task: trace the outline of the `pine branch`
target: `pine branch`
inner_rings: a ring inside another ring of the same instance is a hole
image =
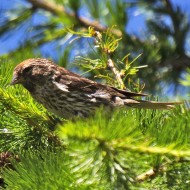
[[[0,101],[4,106],[4,108],[9,110],[10,111],[11,111],[17,115],[18,115],[22,118],[27,121],[28,124],[38,126],[40,125],[39,121],[42,121],[46,123],[46,122],[50,125],[52,125],[53,124],[51,120],[48,117],[48,116],[36,110],[31,110],[31,107],[30,107],[26,104],[20,102],[14,98],[11,94],[6,92],[4,89],[0,88]]]
[[[39,111],[38,108],[33,105],[28,103],[26,99],[27,99],[25,94],[25,99],[22,101],[20,101],[11,95],[15,91],[8,92],[4,89],[0,87],[0,97],[1,107],[0,111],[4,112],[2,117],[8,117],[13,116],[12,120],[2,120],[1,123],[2,125],[6,124],[6,128],[0,134],[3,138],[1,139],[2,143],[1,150],[8,150],[13,149],[13,150],[33,148],[37,149],[42,146],[42,147],[47,146],[54,145],[57,147],[63,147],[61,142],[58,138],[54,133],[55,127],[60,121],[53,117],[54,116],[49,115],[42,111]],[[10,123],[8,122],[13,122],[14,119],[15,124]],[[30,98],[29,101],[30,103]]]
[[[87,27],[91,26],[95,28],[95,30],[102,31],[108,30],[106,29],[108,28],[104,26],[99,23],[100,22],[94,21],[88,20],[88,19],[77,15],[76,13],[72,12],[66,10],[64,6],[57,5],[51,2],[49,2],[42,0],[27,0],[35,7],[40,8],[45,10],[51,12],[51,13],[59,16],[64,14],[65,15],[76,21],[83,26]],[[115,29],[112,31],[114,35],[121,36],[122,34],[123,33],[119,30],[117,29]]]
[[[150,146],[146,141],[146,143],[142,143],[135,145],[133,143],[131,144],[126,144],[122,143],[125,142],[125,139],[121,139],[122,142],[113,141],[112,144],[113,147],[116,148],[122,149],[124,151],[130,150],[131,151],[135,151],[143,153],[156,154],[165,155],[169,155],[177,157],[190,157],[190,151],[188,150],[180,150],[175,148],[175,145],[168,145],[167,147],[155,146]]]
[[[137,176],[136,179],[138,182],[142,182],[148,179],[150,179],[154,178],[161,173],[165,171],[167,171],[167,167],[170,165],[175,165],[173,164],[178,163],[189,162],[190,160],[181,159],[177,159],[179,160],[168,161],[164,163],[163,163],[159,166],[158,167],[154,167],[143,173]]]
[[[159,163],[156,162],[155,166],[147,171],[145,170],[152,165],[152,161],[156,161],[154,157],[166,158],[166,161],[172,158],[176,160],[188,158],[190,157],[190,152],[188,148],[188,144],[185,139],[184,129],[182,129],[179,118],[177,127],[172,124],[169,117],[167,121],[162,114],[162,117],[157,113],[146,112],[142,110],[142,115],[138,116],[137,112],[133,112],[128,109],[122,117],[122,112],[116,112],[112,115],[107,116],[105,115],[102,116],[103,111],[99,110],[93,118],[83,121],[78,121],[74,123],[70,122],[63,126],[59,126],[57,133],[60,138],[64,141],[67,146],[67,150],[72,159],[72,169],[76,172],[94,170],[98,176],[100,171],[109,176],[108,181],[114,184],[118,184],[127,185],[128,182],[133,183],[144,181],[147,179],[151,179],[163,172],[169,172],[169,167],[165,167],[170,164],[175,166],[175,163],[169,162],[165,163],[162,158]],[[145,129],[147,127],[151,128],[151,134],[144,134],[143,136],[139,130],[141,123]],[[146,171],[143,173],[137,176],[139,169]],[[81,177],[88,180],[89,175]],[[184,138],[181,145],[180,138]],[[135,163],[135,166],[132,170],[131,166]],[[158,130],[163,132],[160,133],[154,132]],[[188,128],[185,134],[189,134]],[[102,171],[103,165],[106,168]],[[162,130],[160,127],[164,125]],[[159,129],[155,129],[156,125]],[[180,118],[182,116],[175,116]],[[172,128],[175,127],[176,131]],[[181,135],[179,132],[180,129]]]
[[[151,112],[144,111],[139,121],[136,116],[132,111],[127,111],[127,117],[122,117],[122,111],[118,111],[113,114],[111,119],[105,114],[104,116],[100,115],[103,111],[99,110],[94,117],[86,121],[79,121],[75,123],[70,122],[58,129],[58,133],[60,136],[60,138],[67,139],[71,138],[79,141],[91,141],[95,140],[99,142],[99,143],[106,142],[109,147],[116,150],[137,152],[141,153],[150,154],[168,155],[176,157],[190,157],[190,151],[187,144],[183,144],[181,149],[180,147],[179,149],[180,143],[176,138],[170,140],[169,132],[171,136],[171,128],[166,129],[169,126],[165,126],[165,131],[161,135],[160,143],[156,141],[153,137],[149,136],[143,136],[136,126],[145,121],[143,121],[144,118],[148,118],[148,122],[149,127],[155,127],[157,118],[159,125],[163,120],[166,124],[166,120],[162,117],[161,119],[158,114],[155,115],[151,125],[150,121],[151,119]],[[176,131],[172,130],[174,136],[177,133],[180,126],[176,127]],[[186,139],[184,130],[181,129],[181,137],[183,134]],[[188,129],[185,133],[189,133]],[[129,127],[123,127],[125,126],[131,126]]]
[[[125,87],[125,86],[121,77],[121,73],[119,72],[115,66],[113,61],[111,61],[113,60],[109,58],[107,62],[108,67],[111,69],[114,74],[117,81],[118,81],[119,87],[120,89],[124,89]]]

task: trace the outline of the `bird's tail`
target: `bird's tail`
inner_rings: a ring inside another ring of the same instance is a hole
[[[133,108],[137,108],[150,109],[171,109],[175,107],[177,105],[182,104],[182,102],[159,102],[153,101],[137,100],[129,99],[125,99],[124,102],[125,105]]]

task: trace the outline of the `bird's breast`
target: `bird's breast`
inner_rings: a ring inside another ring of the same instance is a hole
[[[36,87],[35,93],[31,92],[32,97],[35,99],[40,103],[44,105],[45,108],[57,115],[62,116],[66,118],[71,118],[77,115],[86,117],[90,115],[92,111],[93,111],[103,103],[89,94],[87,94],[83,93],[78,90],[75,90],[69,91],[69,89],[62,85],[61,87],[57,88],[58,84],[54,85],[56,84],[50,86],[48,85],[40,86]]]

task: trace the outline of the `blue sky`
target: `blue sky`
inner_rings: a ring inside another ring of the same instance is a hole
[[[0,38],[0,55],[5,54],[11,51],[12,51],[25,41],[27,38],[31,38],[32,33],[27,30],[27,28],[40,23],[46,22],[47,18],[39,12],[39,13],[33,16],[28,23],[24,25],[16,31],[10,31],[9,35],[4,35],[4,36]],[[146,25],[145,20],[149,17],[150,19],[152,15],[151,11],[147,12],[147,10],[140,9],[136,8],[132,8],[128,10],[129,17],[130,19],[127,26],[126,27],[127,33],[139,36],[143,38],[143,35],[147,36],[146,35]],[[14,11],[9,12],[10,9],[15,8],[15,10],[20,6],[25,6],[30,7],[30,4],[25,1],[24,5],[22,0],[0,0],[0,27],[9,15],[10,16],[14,18]],[[54,59],[56,59],[64,48],[64,47],[68,45],[68,41],[64,41],[64,43],[62,42],[58,42],[61,43],[61,47],[59,50],[55,48],[55,43],[51,43],[43,46],[42,48],[41,46],[41,51],[43,55],[43,57],[51,57]],[[176,6],[178,6],[187,14],[189,22],[190,20],[190,0],[171,0],[171,2]],[[185,48],[186,46],[186,52],[190,57],[190,33],[187,38]],[[172,87],[168,87],[169,91],[165,93],[170,94]],[[80,54],[82,54],[81,49],[79,53]],[[164,20],[167,21],[169,25],[170,21]],[[73,57],[76,54],[72,54]]]
[[[151,17],[152,12],[147,12],[147,10],[133,8],[128,11],[130,18],[129,22],[126,28],[126,29],[128,33],[140,36],[146,35],[146,26],[145,21],[147,17]],[[2,38],[0,38],[0,55],[6,53],[15,49],[18,45],[23,43],[28,37],[29,39],[31,34],[29,32],[25,32],[28,26],[24,25],[21,29],[17,30],[17,32],[13,31],[10,31],[9,36],[9,37],[5,36]],[[7,1],[3,0],[0,0],[0,25],[1,25],[8,15],[14,17],[14,12],[12,11],[8,13],[4,10],[8,10],[11,8],[16,8],[19,6],[30,6],[30,4],[21,0],[11,0]],[[187,13],[189,19],[190,21],[190,1],[188,0],[171,0],[174,5],[179,7]],[[47,18],[39,14],[36,14],[30,21],[27,25],[33,25],[37,24],[41,21],[43,23],[46,19]],[[187,39],[186,48],[188,54],[190,51],[190,35]],[[48,50],[48,48],[45,48],[46,46],[43,48],[43,52]],[[50,46],[49,49],[51,49]]]

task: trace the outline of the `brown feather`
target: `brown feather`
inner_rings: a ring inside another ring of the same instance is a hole
[[[175,107],[175,106],[184,103],[182,102],[159,102],[151,101],[141,100],[125,99],[125,105],[133,108],[137,108],[150,109],[171,109]]]
[[[178,104],[180,104],[183,102],[159,102],[140,100],[136,100],[132,97],[140,97],[147,96],[147,94],[139,93],[132,92],[119,89],[113,87],[98,83],[83,77],[55,64],[51,61],[46,59],[36,58],[38,59],[29,59],[24,61],[15,67],[14,71],[13,76],[12,84],[22,84],[30,93],[35,99],[46,107],[50,111],[60,116],[64,116],[66,118],[71,118],[77,115],[81,116],[86,117],[92,114],[96,109],[102,105],[109,108],[113,108],[119,106],[125,106],[133,108],[156,109],[170,109],[174,107]]]
[[[137,96],[141,97],[148,96],[148,94],[141,93],[137,93],[123,90],[115,88],[116,87],[110,87],[113,89],[126,96],[127,97],[137,97]]]

